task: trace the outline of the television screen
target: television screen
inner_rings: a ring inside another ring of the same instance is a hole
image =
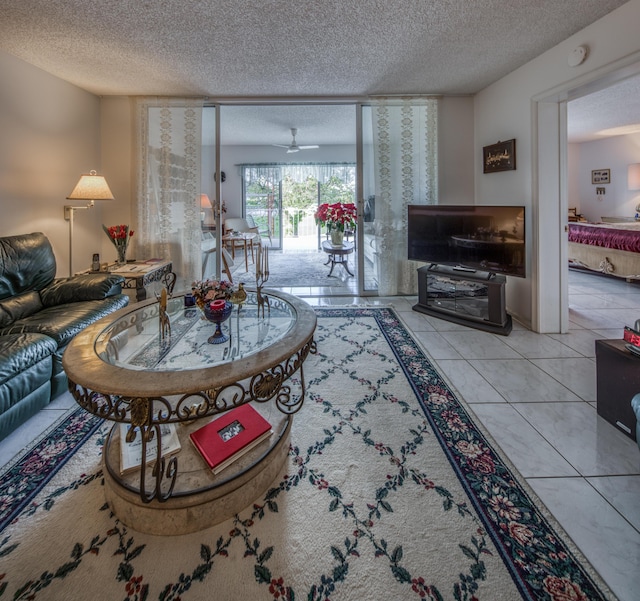
[[[478,270],[525,278],[526,251],[525,238],[525,210],[523,206],[437,205],[408,205],[408,259],[430,263],[458,266],[472,270]]]

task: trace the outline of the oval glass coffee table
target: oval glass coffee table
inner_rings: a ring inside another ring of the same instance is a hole
[[[230,318],[221,325],[229,340],[218,345],[207,342],[216,328],[197,307],[185,307],[183,296],[169,299],[166,306],[170,327],[161,331],[160,303],[151,301],[131,305],[98,321],[74,337],[63,355],[63,365],[69,380],[69,388],[77,403],[94,415],[116,422],[105,442],[103,456],[106,495],[112,509],[121,521],[138,531],[156,534],[180,534],[205,528],[231,517],[265,492],[286,460],[293,414],[303,405],[305,390],[303,364],[309,353],[315,353],[316,314],[306,302],[285,293],[265,291],[270,305],[260,312],[255,291],[248,290],[245,303],[234,306]],[[273,434],[216,475],[212,472],[188,436],[223,412],[248,402],[270,422]],[[151,463],[121,474],[120,443],[121,424],[134,427],[142,447],[142,457],[147,456],[147,443],[157,447]],[[176,454],[162,457],[162,431],[174,427],[182,449]]]

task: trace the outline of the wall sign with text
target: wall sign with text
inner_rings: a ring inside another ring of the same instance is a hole
[[[483,173],[491,173],[516,169],[516,140],[512,139],[506,141],[483,147]]]

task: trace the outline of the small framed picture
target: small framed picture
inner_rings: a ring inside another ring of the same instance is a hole
[[[483,173],[493,173],[503,171],[516,170],[516,140],[512,139],[506,141],[483,147]]]
[[[610,169],[600,169],[596,170],[592,170],[591,174],[592,180],[592,184],[606,184],[610,183]]]

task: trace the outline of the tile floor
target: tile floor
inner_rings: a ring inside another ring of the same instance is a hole
[[[632,440],[596,414],[595,339],[621,338],[623,325],[633,325],[640,316],[640,286],[585,273],[570,272],[570,331],[566,334],[538,335],[514,323],[514,331],[507,337],[477,331],[412,311],[416,298],[384,298],[328,297],[323,290],[291,289],[313,305],[392,304],[443,375],[523,476],[621,601],[634,601],[640,597],[640,449]],[[0,465],[4,464],[74,404],[69,394],[65,394],[0,443]]]

